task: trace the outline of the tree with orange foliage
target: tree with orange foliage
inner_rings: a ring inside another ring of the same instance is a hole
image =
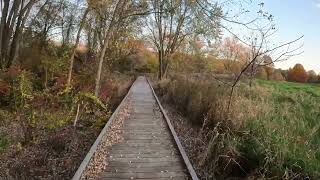
[[[296,64],[294,67],[289,69],[288,76],[288,80],[290,81],[299,82],[303,82],[303,83],[308,81],[308,74],[304,68],[302,64]]]

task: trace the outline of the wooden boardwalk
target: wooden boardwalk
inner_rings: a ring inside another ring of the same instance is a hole
[[[124,141],[117,144],[113,145],[109,151],[109,163],[106,169],[101,173],[99,173],[99,179],[153,179],[157,180],[164,179],[174,179],[178,180],[193,179],[197,179],[189,160],[186,161],[186,156],[184,150],[181,152],[181,145],[179,141],[180,147],[177,144],[177,139],[176,134],[172,132],[166,120],[166,115],[163,116],[162,108],[155,96],[153,90],[149,85],[145,77],[138,77],[131,89],[130,95],[131,97],[131,108],[130,117],[124,123],[122,129]]]

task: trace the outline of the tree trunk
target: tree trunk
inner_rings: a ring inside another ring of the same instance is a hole
[[[6,23],[6,19],[8,15],[9,7],[9,0],[4,0],[4,5],[2,10],[1,8],[1,16],[0,31],[0,42],[1,42],[3,35],[3,30]]]
[[[167,59],[164,64],[163,77],[166,78],[167,78],[167,74],[169,66],[169,62],[168,59]]]
[[[124,8],[127,3],[127,1],[123,1],[119,0],[116,5],[114,9],[110,23],[108,28],[104,37],[103,47],[101,53],[100,53],[98,70],[97,73],[95,85],[95,96],[98,97],[99,97],[100,89],[100,84],[102,69],[104,59],[109,42],[109,38],[111,34],[114,27],[114,24],[116,20],[116,16],[119,15],[117,14],[123,12]],[[122,4],[121,10],[120,8],[121,2]],[[119,20],[120,22],[119,18],[117,23],[120,23]]]
[[[106,36],[102,51],[101,52],[99,59],[99,64],[96,78],[95,87],[95,96],[98,97],[100,92],[99,93],[100,89],[100,84],[102,69],[104,59],[108,44],[108,34],[110,33],[107,33],[107,36]]]
[[[7,64],[7,68],[9,68],[12,64],[17,59],[20,45],[20,41],[22,34],[23,29],[30,12],[33,5],[34,5],[35,1],[36,0],[30,0],[28,4],[20,11],[20,15],[19,15],[17,24],[16,25],[16,29],[11,45],[9,58]]]
[[[72,25],[74,17],[73,15],[72,15],[69,20],[68,23],[68,25],[65,36],[64,35],[64,39],[63,46],[64,46],[68,45],[70,41],[70,38],[72,30]]]
[[[45,89],[47,89],[48,79],[48,68],[47,67],[43,68],[45,69],[45,84],[44,82]]]
[[[15,34],[14,34],[10,49],[9,56],[7,61],[6,68],[9,68],[12,64],[15,59],[16,59],[18,50],[19,48],[19,44],[21,31],[19,29],[21,28],[17,27]]]
[[[32,7],[35,4],[36,0],[31,0],[26,4],[24,4],[24,1],[18,0],[14,1],[11,8],[10,6],[10,1],[4,0],[5,6],[1,13],[0,34],[0,48],[1,68],[9,68],[13,62],[17,59],[19,49],[20,41],[25,23],[28,17]],[[10,13],[9,10],[10,8]],[[9,15],[8,14],[9,11]]]
[[[78,102],[76,115],[73,126],[76,127],[77,122],[78,122],[80,111],[80,102],[79,104]]]
[[[4,52],[2,50],[3,44],[2,46],[3,40],[3,36],[5,28],[7,15],[8,14],[9,6],[9,0],[4,0],[4,6],[1,13],[0,31],[0,54],[1,64],[1,68],[4,68],[5,64],[4,55],[3,56]]]
[[[161,80],[162,80],[163,76],[163,58],[162,54],[163,54],[160,50],[159,52],[159,56],[158,54],[159,62],[159,70],[158,79]]]
[[[79,43],[80,39],[81,32],[83,28],[86,17],[89,11],[89,8],[87,8],[84,13],[82,19],[80,23],[80,26],[78,30],[76,40],[73,48],[71,57],[70,58],[70,63],[68,76],[67,83],[67,87],[69,87],[71,83],[73,67],[74,65],[74,58],[76,51],[76,49]]]

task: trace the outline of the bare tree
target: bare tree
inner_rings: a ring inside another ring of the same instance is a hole
[[[3,7],[1,11],[0,34],[0,48],[1,68],[6,68],[10,67],[13,62],[17,57],[19,46],[20,41],[23,31],[26,22],[31,10],[34,5],[39,0],[28,0],[30,1],[16,0],[12,1],[8,0],[1,0]]]
[[[63,1],[65,0],[45,0],[38,8],[37,10],[35,7],[35,11],[38,11],[32,16],[34,16],[31,21],[27,24],[29,32],[31,32],[35,34],[34,38],[36,38],[39,42],[39,46],[40,50],[44,49],[48,44],[48,39],[54,35],[54,31],[59,25],[58,20],[60,17],[60,12],[63,6]]]
[[[99,96],[100,86],[101,76],[103,63],[105,56],[105,54],[109,44],[109,40],[113,32],[112,31],[114,30],[116,23],[120,21],[121,15],[125,9],[128,4],[127,5],[128,2],[126,1],[118,0],[116,4],[114,6],[112,3],[111,7],[109,7],[112,13],[110,15],[108,22],[107,21],[108,24],[104,34],[105,34],[103,40],[104,41],[102,47],[99,58],[99,63],[96,77],[95,88],[95,96]]]
[[[149,29],[152,35],[152,40],[158,52],[159,66],[159,79],[162,79],[165,75],[168,68],[170,55],[172,55],[181,42],[182,42],[187,34],[187,28],[184,27],[190,8],[189,1],[178,0],[178,1],[155,0],[150,4],[153,11],[152,16],[148,19],[150,23],[147,23]]]
[[[241,79],[245,74],[245,73],[249,71],[249,75],[248,75],[251,80],[257,71],[258,67],[265,66],[276,63],[276,62],[285,61],[292,57],[302,53],[301,49],[302,45],[300,44],[302,39],[305,36],[301,36],[289,42],[278,45],[273,46],[269,47],[268,41],[271,34],[269,30],[265,31],[260,30],[260,36],[255,36],[252,38],[253,40],[249,47],[251,50],[250,58],[247,61],[241,68],[240,72],[234,79],[230,86],[231,87],[228,104],[228,112],[230,109],[234,92],[235,89]],[[262,60],[264,55],[272,56],[274,57],[272,61],[267,62]]]
[[[63,47],[67,46],[70,42],[72,38],[74,31],[75,26],[78,13],[77,12],[79,6],[80,0],[73,1],[69,0],[62,0],[61,2],[62,6],[61,13],[61,29],[62,43],[62,47]]]
[[[243,60],[242,66],[238,74],[233,78],[232,82],[223,82],[223,84],[230,87],[230,91],[227,110],[229,113],[232,102],[234,92],[242,77],[246,75],[251,79],[255,74],[257,72],[257,68],[261,66],[265,66],[281,61],[285,61],[296,55],[301,54],[301,41],[304,36],[301,36],[293,40],[286,43],[282,43],[278,45],[271,43],[273,36],[277,31],[274,21],[273,15],[267,12],[263,9],[264,3],[257,4],[260,8],[258,12],[257,11],[257,16],[246,22],[239,21],[239,17],[248,15],[247,14],[251,12],[242,7],[242,1],[239,1],[240,11],[232,15],[227,14],[229,13],[221,14],[215,14],[220,17],[223,22],[219,25],[227,32],[240,42],[245,49],[250,50],[246,54]],[[197,0],[198,5],[202,8],[205,16],[210,17],[212,16],[212,14],[208,7],[213,6],[212,4]],[[242,28],[244,32],[239,32],[245,34],[243,38],[240,35],[233,32],[232,26],[238,25],[238,30]],[[239,55],[239,51],[237,50],[231,55],[231,60],[237,60]],[[267,62],[263,60],[263,56],[267,56],[273,57],[273,59]],[[229,1],[229,3],[236,3],[233,1]],[[227,26],[226,24],[231,25]]]
[[[71,81],[72,77],[72,74],[74,62],[74,58],[76,53],[76,49],[78,45],[80,40],[81,32],[84,26],[86,18],[90,10],[89,6],[88,6],[83,14],[77,34],[75,42],[73,47],[72,48],[72,53],[70,57],[70,63],[68,75],[67,82],[67,87],[70,86]]]
[[[111,44],[115,41],[119,39],[119,33],[123,31],[128,25],[133,23],[136,19],[135,17],[139,15],[145,14],[145,12],[141,12],[141,8],[144,9],[140,4],[134,1],[122,0],[118,0],[114,3],[108,4],[104,4],[104,9],[100,9],[95,13],[100,17],[100,21],[103,27],[103,31],[99,35],[100,42],[101,48],[99,58],[99,62],[97,72],[95,84],[95,95],[98,96],[100,89],[101,73],[102,75],[103,64],[107,50]]]
[[[159,74],[158,78],[161,79],[166,76],[170,62],[171,57],[188,37],[189,36],[195,37],[201,34],[204,35],[204,34],[209,35],[209,32],[214,35],[219,27],[215,25],[219,24],[219,20],[215,19],[214,13],[220,13],[221,9],[217,6],[210,7],[210,11],[212,14],[212,16],[208,17],[203,16],[201,7],[194,1],[182,0],[155,0],[150,3],[151,15],[146,19],[146,23],[147,27],[150,32],[151,41],[158,53],[159,65]],[[208,21],[211,17],[215,21]],[[212,31],[205,31],[209,29]]]

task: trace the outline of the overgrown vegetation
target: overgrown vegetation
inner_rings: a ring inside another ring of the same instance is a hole
[[[133,79],[131,75],[127,75],[118,73],[114,73],[109,69],[102,72],[102,83],[99,98],[93,94],[94,86],[94,78],[96,63],[84,61],[77,59],[74,64],[75,71],[73,75],[73,80],[70,86],[66,86],[66,77],[68,69],[68,48],[63,47],[52,44],[47,46],[44,51],[39,51],[38,46],[30,44],[24,47],[23,50],[25,61],[19,62],[13,66],[0,72],[0,153],[0,157],[1,161],[0,166],[0,179],[28,179],[31,177],[40,177],[46,179],[67,179],[71,178],[98,134],[107,121],[112,112],[126,93]],[[84,54],[78,51],[79,59]]]
[[[319,107],[316,103],[319,96],[318,85],[320,77],[315,71],[306,71],[300,63],[288,70],[276,69],[275,63],[286,60],[301,53],[303,36],[278,44],[273,39],[278,30],[272,14],[268,12],[263,2],[239,0],[226,1],[188,0],[76,0],[0,0],[0,175],[1,179],[70,179],[94,139],[126,92],[136,73],[157,73],[158,79],[165,79],[171,73],[189,74],[190,76],[174,77],[160,82],[158,90],[168,101],[172,103],[191,120],[192,128],[200,128],[199,135],[194,141],[200,144],[206,144],[201,148],[203,156],[196,152],[192,155],[201,170],[200,174],[211,179],[215,177],[226,178],[230,176],[281,177],[285,178],[310,176],[314,177],[318,176],[319,142]],[[314,85],[270,82],[285,81],[314,83]],[[190,73],[198,73],[193,79]],[[252,84],[254,78],[261,79]],[[249,81],[249,86],[243,81]]]
[[[0,178],[6,179],[8,178],[27,179],[31,177],[39,177],[47,179],[66,179],[71,178],[98,134],[107,121],[114,109],[125,94],[132,81],[130,76],[122,74],[108,75],[108,78],[103,78],[105,83],[102,87],[101,97],[98,98],[92,94],[93,87],[89,84],[74,82],[72,88],[67,88],[60,82],[51,83],[59,73],[55,74],[52,78],[48,78],[48,84],[45,80],[38,78],[31,70],[24,70],[20,67],[14,67],[0,74],[1,82],[3,83],[0,100],[1,105],[0,112],[0,157],[1,161],[0,166]],[[83,74],[75,73],[75,79],[82,78]],[[77,123],[74,122],[77,115]],[[43,83],[47,83],[46,88]]]
[[[170,80],[162,81],[157,85],[157,91],[165,101],[174,105],[190,121],[192,129],[196,129],[197,134],[190,140],[197,152],[190,151],[191,157],[202,178],[213,178],[224,179],[228,177],[245,177],[287,179],[295,178],[300,179],[308,178],[315,179],[320,178],[319,139],[320,125],[318,120],[320,116],[320,107],[317,102],[320,91],[318,86],[282,82],[256,81],[251,88],[245,83],[241,83],[235,93],[235,97],[231,107],[230,112],[226,111],[228,91],[225,86],[215,79],[203,78],[199,81],[199,75],[196,79],[185,76],[172,76]]]

